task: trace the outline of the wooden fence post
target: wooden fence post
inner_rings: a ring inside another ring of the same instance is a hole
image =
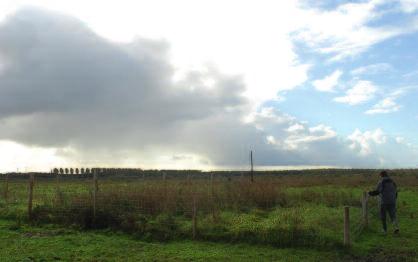
[[[344,246],[350,246],[350,229],[349,212],[349,206],[345,206],[344,209]]]
[[[28,215],[29,221],[32,221],[33,216],[32,212],[33,204],[33,197],[34,179],[34,174],[31,173],[29,177],[29,187],[28,204]]]
[[[362,207],[363,223],[364,227],[368,227],[368,194],[367,192],[363,192],[362,203]]]
[[[195,241],[197,234],[197,209],[196,196],[194,193],[193,198],[192,215],[192,237]]]

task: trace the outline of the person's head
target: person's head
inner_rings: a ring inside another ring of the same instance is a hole
[[[380,177],[387,177],[388,175],[387,171],[384,170],[380,172]]]

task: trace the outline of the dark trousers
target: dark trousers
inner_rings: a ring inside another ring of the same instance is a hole
[[[380,215],[382,222],[384,232],[385,231],[387,231],[386,214],[387,213],[389,213],[390,218],[395,227],[398,228],[398,224],[396,216],[396,204],[381,204],[380,207]]]

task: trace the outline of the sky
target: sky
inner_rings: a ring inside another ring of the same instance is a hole
[[[47,171],[54,167],[82,166],[196,169],[247,169],[249,162],[249,151],[253,149],[255,166],[260,169],[275,168],[335,167],[354,168],[403,168],[418,167],[418,72],[416,45],[418,38],[418,0],[310,1],[181,0],[127,1],[0,0],[0,172],[15,171]]]

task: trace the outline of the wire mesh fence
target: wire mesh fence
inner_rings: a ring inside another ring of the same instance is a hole
[[[163,240],[177,238],[185,238],[224,241],[240,241],[271,244],[279,246],[340,246],[343,242],[344,217],[341,207],[347,205],[352,207],[350,217],[351,224],[349,229],[354,241],[361,233],[365,224],[362,205],[357,193],[349,190],[332,190],[305,188],[285,188],[281,179],[267,177],[253,182],[242,176],[232,178],[227,176],[216,176],[212,173],[203,174],[199,173],[180,177],[163,174],[147,176],[143,174],[131,175],[108,176],[105,172],[92,171],[80,174],[66,175],[59,172],[51,175],[23,174],[10,176],[4,175],[0,177],[2,196],[0,202],[1,216],[24,220],[28,219],[31,223],[55,223],[85,228],[114,228],[135,234],[142,237]]]

